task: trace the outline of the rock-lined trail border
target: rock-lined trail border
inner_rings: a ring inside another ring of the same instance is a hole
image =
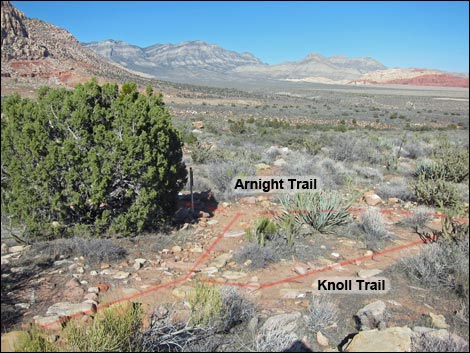
[[[219,234],[210,246],[203,253],[188,272],[179,279],[160,285],[155,286],[138,293],[117,299],[107,303],[98,305],[94,310],[90,310],[82,312],[39,326],[44,328],[63,323],[73,318],[90,314],[116,304],[137,298],[159,290],[165,288],[177,285],[187,280],[197,272],[197,268],[204,262],[218,243],[223,239],[226,234],[240,217],[247,214],[238,212]],[[370,255],[366,255],[343,261],[317,269],[306,272],[307,273],[288,277],[283,279],[258,285],[203,279],[199,280],[202,282],[220,285],[248,288],[254,290],[259,290],[294,281],[320,273],[332,270],[339,267],[343,267],[361,261],[377,258],[386,254],[395,252],[422,244],[427,242],[421,239],[415,241],[376,252]],[[350,213],[361,213],[366,211],[366,209],[360,208],[349,208]],[[259,215],[274,215],[278,213],[277,211],[262,211],[256,213]],[[469,220],[464,218],[453,218],[457,221],[463,223],[469,223]],[[447,216],[434,212],[433,217],[446,218]],[[402,209],[401,214],[409,215],[414,213],[411,211],[403,211]],[[390,210],[380,210],[379,213],[388,213],[393,212]],[[292,213],[297,213],[302,211],[296,210]],[[331,210],[327,210],[324,212],[331,212]]]

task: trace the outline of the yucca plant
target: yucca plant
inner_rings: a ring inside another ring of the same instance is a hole
[[[276,234],[277,228],[276,224],[266,217],[263,217],[257,221],[254,226],[253,231],[247,228],[246,235],[248,240],[254,241],[261,246],[265,246],[266,240],[270,238]]]
[[[280,217],[285,218],[290,214],[293,215],[294,222],[299,225],[307,224],[319,232],[329,232],[336,226],[347,223],[350,217],[348,209],[351,205],[353,200],[343,201],[337,193],[321,192],[314,192],[291,194],[287,194],[279,200],[284,210]]]

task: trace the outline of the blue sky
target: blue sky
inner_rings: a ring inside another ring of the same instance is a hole
[[[23,11],[27,17],[37,18],[67,29],[81,42],[99,41],[106,39],[114,39],[144,47],[158,43],[176,43],[189,40],[202,40],[239,52],[250,52],[265,62],[272,64],[300,59],[312,52],[328,56],[339,54],[351,57],[370,56],[390,67],[425,67],[457,72],[469,72],[469,2],[299,2],[143,2],[137,1],[110,2],[88,1],[12,1],[13,5]]]

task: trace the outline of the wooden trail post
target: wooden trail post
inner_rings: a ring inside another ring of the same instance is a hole
[[[192,167],[190,167],[190,185],[191,203],[191,211],[193,215],[194,213],[194,204],[193,187],[193,174]]]

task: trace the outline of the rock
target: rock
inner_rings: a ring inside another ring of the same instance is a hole
[[[101,269],[106,269],[110,267],[110,264],[106,263],[101,263],[100,268]]]
[[[133,267],[136,271],[140,269],[143,265],[141,263],[135,262],[133,266]]]
[[[250,197],[244,197],[239,200],[239,203],[242,204],[256,204],[256,197],[252,196],[248,196]]]
[[[281,314],[273,316],[268,318],[262,326],[260,330],[265,332],[272,331],[282,328],[282,329],[286,334],[294,332],[297,328],[297,322],[301,316],[301,312],[295,312],[293,313]]]
[[[264,163],[259,163],[255,165],[256,171],[267,170],[272,168],[268,165]]]
[[[69,318],[65,317],[61,317],[57,315],[49,316],[44,317],[44,316],[37,315],[33,317],[34,323],[42,328],[53,330],[60,330],[65,322],[69,320]]]
[[[207,224],[208,225],[215,225],[219,223],[217,220],[212,219],[208,221]]]
[[[196,128],[196,129],[200,129],[204,128],[204,124],[203,121],[194,121],[193,123],[192,121],[192,126]]]
[[[30,303],[17,303],[13,306],[15,306],[15,308],[22,309],[28,309],[32,306],[31,305]]]
[[[195,245],[195,247],[190,249],[189,251],[193,253],[202,253],[203,251],[203,250],[202,246],[198,245]]]
[[[406,326],[404,327],[391,327],[380,331],[376,329],[372,330],[362,331],[355,335],[351,342],[343,350],[347,352],[411,352],[411,342],[412,330]]]
[[[208,267],[201,270],[201,273],[206,274],[210,276],[218,272],[218,268],[214,266],[210,267]]]
[[[279,290],[279,294],[282,299],[297,299],[302,293],[299,291],[294,289],[288,288],[282,288]]]
[[[376,269],[372,269],[368,270],[360,270],[358,273],[358,277],[363,278],[363,279],[373,277],[383,272],[382,270]]]
[[[243,272],[229,271],[225,271],[224,273],[223,271],[222,277],[226,279],[233,280],[239,279],[247,276],[247,274]]]
[[[245,231],[243,230],[231,230],[233,231],[226,232],[224,235],[225,238],[229,238],[240,237],[245,235]]]
[[[28,333],[25,331],[11,331],[7,333],[6,333],[1,336],[1,352],[17,352],[16,347],[19,343],[21,341],[28,338]]]
[[[75,278],[72,278],[72,279],[68,281],[65,285],[65,287],[70,288],[80,287],[81,284],[79,280]]]
[[[99,288],[95,286],[96,287],[89,287],[87,291],[90,293],[99,293],[100,291],[100,289]]]
[[[328,338],[324,336],[321,332],[322,331],[318,331],[316,336],[317,340],[317,341],[320,346],[327,347],[329,344]]]
[[[96,293],[89,293],[84,296],[84,299],[88,300],[92,300],[96,302],[98,301],[98,294]]]
[[[57,266],[68,265],[75,263],[73,261],[64,259],[65,260],[60,260],[54,261],[53,266]]]
[[[375,206],[383,202],[382,201],[382,200],[378,195],[374,194],[368,194],[364,196],[364,199],[367,204],[367,205],[371,206]]]
[[[442,315],[437,315],[431,312],[430,311],[429,315],[431,318],[432,323],[431,321],[433,327],[440,329],[445,329],[449,328],[449,326],[446,322],[445,317]]]
[[[178,287],[173,290],[172,293],[173,296],[179,299],[188,299],[195,294],[195,289],[192,287],[183,285],[183,286]]]
[[[10,262],[9,260],[3,257],[1,257],[1,264],[2,266],[5,265],[9,264]]]
[[[183,249],[179,246],[174,246],[171,248],[171,252],[175,254],[176,253],[180,253],[182,250]]]
[[[387,203],[389,205],[393,205],[399,203],[399,199],[394,197],[390,198],[388,198]]]
[[[223,268],[232,257],[232,254],[228,253],[224,253],[215,258],[210,265],[210,266],[218,268]]]
[[[341,255],[338,253],[333,252],[332,254],[331,252],[331,256],[336,257],[334,258],[339,258]]]
[[[259,320],[258,316],[254,315],[256,316],[252,317],[248,323],[247,327],[248,329],[251,333],[255,333],[257,331]]]
[[[358,311],[354,317],[356,321],[357,326],[359,330],[368,330],[376,328],[385,328],[384,314],[385,312],[386,306],[384,302],[379,300],[371,303],[367,305]]]
[[[208,212],[201,211],[199,212],[199,216],[200,218],[204,218],[206,219],[210,217],[210,214]]]
[[[300,275],[304,275],[308,272],[309,268],[307,265],[297,263],[294,267],[294,272],[298,273]]]
[[[114,279],[125,279],[129,277],[131,273],[122,271],[118,271],[111,277]]]
[[[85,291],[83,288],[79,287],[75,287],[73,288],[69,288],[63,291],[63,295],[66,299],[70,301],[74,301],[78,300],[84,295]]]
[[[277,167],[282,167],[286,165],[288,163],[283,159],[281,158],[274,161],[273,165]]]
[[[100,283],[96,284],[96,287],[100,290],[98,291],[104,293],[106,292],[111,288],[110,284],[106,283]]]
[[[144,258],[138,258],[134,260],[135,263],[139,263],[139,264],[143,265],[148,261]]]
[[[98,274],[98,272],[94,270],[93,270],[91,271],[90,272],[90,276],[97,276]]]
[[[96,307],[94,305],[86,303],[81,303],[77,304],[66,302],[60,302],[55,304],[54,304],[47,309],[46,315],[69,316],[73,316],[79,314],[89,314],[96,311]]]
[[[9,247],[9,252],[12,253],[16,253],[24,251],[30,248],[30,246],[28,245],[17,245],[19,246],[15,246]]]

